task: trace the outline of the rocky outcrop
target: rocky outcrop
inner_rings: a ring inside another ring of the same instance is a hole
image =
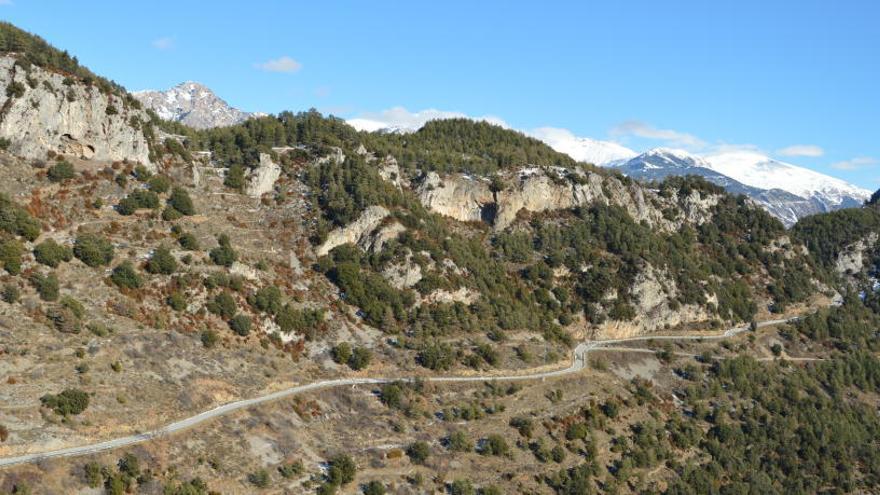
[[[434,172],[428,173],[417,187],[416,191],[422,204],[433,211],[460,221],[483,221],[492,225],[498,230],[508,227],[521,211],[538,212],[567,209],[593,204],[609,204],[622,207],[638,222],[644,221],[654,227],[668,231],[676,227],[674,222],[664,218],[662,211],[658,206],[663,200],[635,184],[626,184],[616,178],[588,172],[551,169],[525,168],[506,178],[507,186],[493,195],[488,180],[458,175],[442,178]],[[714,204],[709,201],[693,203],[693,212],[688,216],[699,217],[698,210],[708,217],[708,210]]]
[[[385,268],[382,272],[383,277],[387,280],[390,285],[398,289],[403,289],[412,287],[422,280],[423,277],[420,265],[411,262],[411,257],[409,256],[402,262],[393,264]]]
[[[384,159],[383,159],[379,166],[379,174],[382,179],[391,183],[400,190],[402,188],[401,173],[397,160],[393,156],[389,155]]]
[[[629,321],[609,321],[602,324],[599,329],[599,335],[604,338],[623,338],[687,324],[709,320],[711,317],[702,306],[694,305],[673,306],[669,303],[678,295],[675,284],[665,273],[648,265],[636,278],[631,290],[636,317]]]
[[[148,120],[146,113],[131,107],[119,96],[103,93],[96,87],[74,82],[62,74],[42,69],[32,65],[26,70],[11,56],[0,57],[0,137],[10,140],[9,152],[27,158],[45,158],[50,151],[92,160],[118,161],[123,159],[150,166],[148,141],[140,128],[140,123]]]
[[[466,176],[453,176],[443,179],[435,172],[429,172],[417,187],[416,191],[422,204],[433,211],[463,222],[474,221],[493,221],[495,213],[495,199],[487,182]]]
[[[860,273],[865,266],[866,260],[866,254],[868,250],[874,247],[878,240],[878,233],[870,233],[867,237],[848,246],[842,251],[838,255],[835,266],[836,271],[842,275],[852,275]]]
[[[334,248],[347,243],[355,244],[365,251],[378,251],[390,240],[395,238],[406,229],[401,224],[395,221],[386,222],[390,214],[388,210],[381,206],[374,205],[366,208],[359,218],[348,225],[336,229],[330,232],[325,242],[318,247],[315,253],[319,256],[323,256],[329,253]]]
[[[246,189],[246,194],[253,198],[260,198],[264,194],[273,190],[275,183],[281,175],[281,167],[273,161],[269,155],[265,153],[260,153],[259,158],[259,165],[253,171],[250,176]]]

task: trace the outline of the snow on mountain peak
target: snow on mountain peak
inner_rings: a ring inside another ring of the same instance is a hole
[[[148,108],[154,110],[162,119],[177,121],[196,128],[208,128],[232,125],[262,114],[244,112],[230,106],[210,89],[203,84],[193,81],[186,81],[164,91],[149,90],[134,92],[133,96]]]
[[[872,195],[870,191],[858,187],[841,180],[812,170],[776,160],[755,151],[743,150],[713,154],[706,157],[706,161],[712,169],[747,185],[764,189],[779,189],[805,198],[817,196],[834,205],[839,205],[849,198],[866,199]]]
[[[576,160],[601,165],[606,165],[634,157],[638,153],[614,142],[597,140],[589,138],[576,136],[566,129],[547,127],[542,127],[529,132],[528,134],[544,142],[556,151],[567,154]]]

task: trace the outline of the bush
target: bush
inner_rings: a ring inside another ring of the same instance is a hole
[[[255,486],[259,488],[268,488],[270,480],[270,475],[266,469],[261,469],[253,473],[248,474],[248,481]]]
[[[20,290],[17,285],[11,283],[7,283],[3,289],[2,295],[2,299],[7,303],[11,304],[17,302],[20,298]]]
[[[466,452],[471,452],[473,449],[473,442],[463,430],[457,430],[452,432],[447,439],[447,446],[450,451],[463,453]]]
[[[119,213],[126,216],[134,213],[139,209],[155,209],[159,207],[159,199],[157,194],[151,191],[138,189],[134,191],[125,198],[120,201],[116,208]]]
[[[34,218],[23,208],[9,199],[6,195],[0,193],[0,229],[11,234],[19,235],[30,241],[35,240],[39,235],[41,231],[41,226],[38,220]]]
[[[48,239],[35,246],[33,252],[36,261],[42,264],[55,268],[63,261],[68,262],[73,258],[73,252],[69,247],[61,245],[52,239]]]
[[[59,293],[59,282],[56,275],[53,272],[46,276],[36,273],[31,276],[31,282],[41,299],[45,301],[54,301],[58,299]]]
[[[162,220],[170,222],[176,221],[184,216],[178,211],[170,206],[166,206],[162,212]]]
[[[178,242],[181,247],[186,250],[191,251],[196,251],[200,249],[200,246],[196,236],[191,233],[187,232],[182,232],[178,237]]]
[[[414,464],[424,464],[430,455],[430,447],[425,441],[418,441],[409,445],[406,450],[407,455]]]
[[[82,234],[77,237],[74,245],[73,252],[74,256],[90,267],[96,267],[110,264],[113,258],[114,250],[113,246],[108,239],[92,234]]]
[[[75,171],[73,165],[66,161],[61,161],[49,168],[47,172],[47,176],[51,182],[60,182],[71,179],[75,177]]]
[[[343,364],[347,363],[350,358],[352,354],[351,347],[347,342],[342,342],[334,346],[331,350],[331,354],[334,361],[338,364]]]
[[[41,401],[44,406],[53,409],[57,414],[65,416],[81,414],[89,406],[89,397],[87,393],[78,389],[67,389],[56,395],[48,394],[41,397]]]
[[[201,332],[200,338],[202,343],[205,348],[213,348],[216,344],[218,340],[218,334],[212,330],[208,329]]]
[[[350,456],[342,454],[335,457],[330,461],[330,465],[327,476],[330,483],[334,485],[339,486],[347,484],[354,480],[357,468]]]
[[[386,495],[386,490],[384,484],[378,481],[373,480],[364,485],[362,489],[364,495]]]
[[[183,215],[190,216],[196,213],[192,200],[186,190],[180,187],[175,187],[172,192],[167,202],[169,206]]]
[[[245,171],[244,167],[238,164],[233,164],[228,170],[224,179],[224,186],[240,191],[243,189],[245,181]]]
[[[423,366],[432,370],[447,370],[452,366],[453,362],[454,353],[452,349],[448,344],[436,342],[425,345],[417,357],[418,362]]]
[[[164,246],[157,247],[146,265],[146,268],[149,273],[169,275],[173,273],[177,270],[177,262],[176,260],[168,248]]]
[[[258,290],[251,299],[252,300],[251,304],[257,309],[266,313],[274,315],[278,313],[282,308],[282,294],[280,289],[275,286],[266,286]]]
[[[24,251],[24,247],[21,242],[15,239],[9,239],[0,244],[0,263],[2,263],[4,269],[11,275],[16,275],[20,273],[21,269],[21,258]]]
[[[147,185],[149,190],[155,193],[160,194],[167,192],[171,186],[171,179],[164,175],[156,175],[147,180]]]
[[[361,370],[369,366],[372,356],[372,352],[368,348],[362,347],[356,347],[348,360],[349,367],[356,371]]]
[[[216,265],[228,267],[232,265],[237,260],[237,253],[231,246],[229,238],[226,234],[222,234],[217,238],[219,246],[211,250],[209,253],[211,259]]]
[[[57,330],[63,333],[77,334],[80,333],[82,325],[80,319],[75,315],[73,311],[66,307],[61,305],[57,305],[47,309],[46,316]]]
[[[67,308],[78,319],[82,319],[85,315],[85,307],[77,300],[71,296],[64,296],[60,299],[59,303],[62,307]]]
[[[451,495],[475,495],[476,492],[472,484],[469,480],[459,479],[460,480],[455,480],[449,485],[448,492]]]
[[[296,461],[291,463],[283,464],[277,468],[279,472],[283,478],[288,479],[292,478],[301,474],[304,472],[304,466],[302,461]]]
[[[250,317],[244,314],[238,314],[232,318],[229,323],[230,328],[237,334],[241,336],[247,336],[250,332],[252,324]]]
[[[169,295],[166,301],[169,306],[176,311],[183,311],[187,305],[186,300],[183,294],[178,291],[176,291]]]
[[[212,300],[208,302],[206,306],[209,311],[225,319],[231,319],[236,313],[237,306],[234,298],[226,292],[221,292],[215,296]]]
[[[120,288],[132,289],[136,289],[141,287],[143,283],[142,279],[135,269],[133,265],[130,261],[124,261],[114,268],[110,277],[112,282]]]
[[[509,451],[509,447],[505,439],[501,435],[493,434],[484,439],[481,445],[480,453],[484,455],[502,456],[507,454]]]

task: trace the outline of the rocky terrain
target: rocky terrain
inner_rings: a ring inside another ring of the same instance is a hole
[[[875,204],[813,216],[788,229],[750,200],[702,178],[670,176],[648,186],[621,173],[582,163],[524,134],[468,119],[430,122],[414,133],[367,133],[314,111],[281,114],[199,129],[149,113],[134,98],[33,36],[2,23],[0,40],[15,39],[18,51],[4,50],[0,68],[0,280],[0,458],[118,439],[190,418],[227,403],[306,385],[301,394],[215,418],[187,431],[107,452],[0,467],[0,493],[166,493],[368,493],[704,493],[719,488],[756,493],[815,492],[833,485],[870,490],[878,473],[873,442],[880,430],[874,414],[879,393],[876,278],[880,211]],[[793,442],[803,446],[798,462],[768,461]],[[358,385],[317,390],[310,383],[356,377]],[[814,432],[841,425],[818,444]],[[436,383],[422,378],[441,376],[470,381]],[[540,380],[504,381],[530,374]]]
[[[240,111],[230,106],[207,87],[197,82],[186,81],[164,91],[146,90],[134,92],[132,96],[142,103],[144,107],[153,110],[161,118],[165,120],[179,122],[191,127],[200,129],[227,126],[237,124],[255,116],[263,115]]]

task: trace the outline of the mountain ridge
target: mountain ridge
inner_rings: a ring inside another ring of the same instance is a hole
[[[133,92],[132,96],[139,101],[147,108],[154,111],[161,119],[182,123],[198,129],[229,126],[243,122],[248,119],[265,115],[261,113],[246,112],[231,106],[205,85],[195,81],[185,81],[165,90],[142,90]]]

